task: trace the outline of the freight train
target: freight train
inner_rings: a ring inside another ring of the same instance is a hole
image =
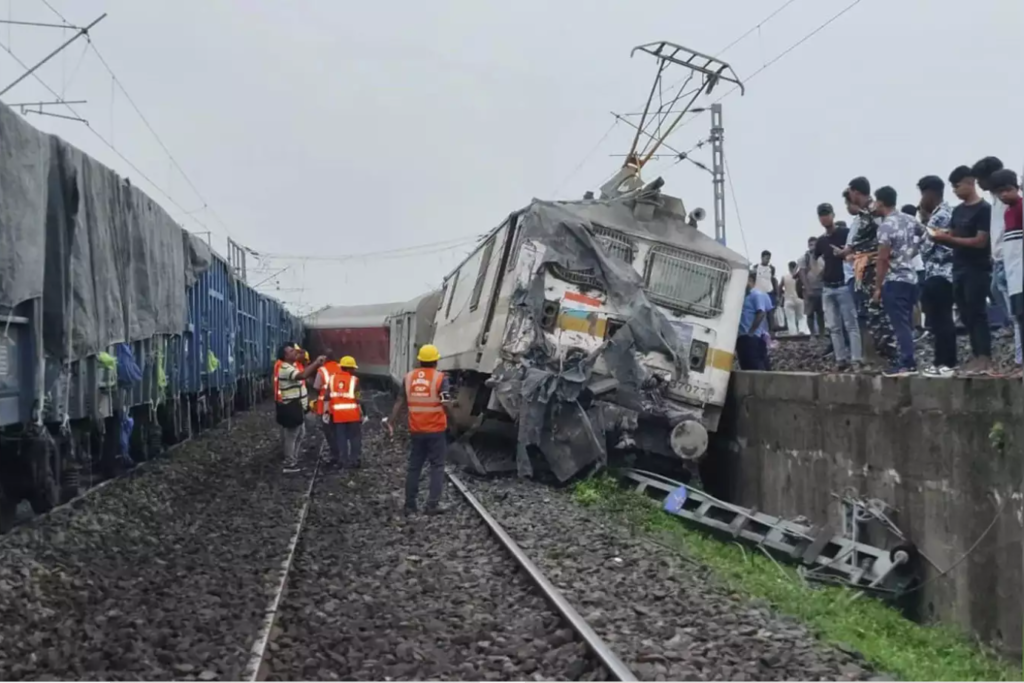
[[[285,341],[301,340],[302,323],[281,304],[247,285],[236,269],[199,238],[183,230],[162,208],[125,179],[59,138],[40,132],[0,104],[0,530],[14,524],[19,503],[26,499],[37,514],[76,496],[82,487],[124,471],[269,396],[276,352]]]
[[[436,344],[442,356],[438,366],[452,378],[455,427],[461,438],[452,452],[460,463],[483,473],[511,470],[531,476],[535,462],[546,466],[561,482],[606,461],[612,451],[670,463],[693,472],[718,424],[725,402],[748,275],[747,260],[697,229],[703,210],[687,213],[680,199],[662,193],[660,181],[603,199],[551,202],[537,200],[510,215],[481,239],[469,256],[444,278],[441,288],[404,304],[387,305],[338,309],[319,319],[336,328],[332,338],[341,340],[342,330],[358,328],[360,339],[374,339],[371,374],[396,386],[415,363],[415,351],[426,342]],[[517,449],[490,448],[491,438],[518,443]],[[353,352],[343,343],[333,343],[335,354]],[[386,373],[379,365],[384,357],[391,359]]]

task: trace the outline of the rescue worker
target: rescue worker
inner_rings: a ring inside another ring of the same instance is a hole
[[[284,457],[283,470],[285,474],[299,472],[298,463],[299,445],[303,436],[306,410],[305,399],[302,389],[307,379],[316,373],[325,360],[322,356],[301,371],[296,366],[300,356],[294,345],[283,345],[279,352],[275,370],[276,394],[276,416],[278,424],[282,427],[282,446]]]
[[[425,512],[431,515],[440,514],[445,510],[439,505],[444,483],[444,466],[447,443],[448,409],[447,405],[449,386],[448,379],[436,367],[439,357],[439,351],[434,345],[428,344],[420,348],[417,357],[420,366],[406,375],[403,383],[404,391],[396,402],[390,418],[385,425],[393,436],[392,423],[397,420],[403,408],[408,407],[410,439],[411,447],[407,471],[404,513],[408,515],[416,512],[420,476],[425,462],[429,464],[429,485]]]
[[[333,457],[335,450],[333,443],[334,436],[332,423],[330,419],[329,398],[331,377],[339,370],[339,364],[332,360],[327,360],[317,371],[314,381],[314,389],[317,393],[315,400],[315,413],[319,417],[326,442]],[[333,356],[333,352],[329,350],[324,354],[328,357]]]
[[[361,430],[363,418],[359,402],[358,378],[352,372],[358,367],[353,356],[344,356],[338,363],[339,368],[331,377],[329,394],[327,398],[333,431],[332,450],[332,461],[344,468],[358,469],[361,465]]]
[[[273,385],[274,399],[276,403],[281,403],[281,396],[279,386],[278,377],[280,366],[284,361],[280,358],[280,353],[278,358],[275,362],[273,369],[272,380]],[[293,347],[297,346],[294,342],[286,341],[284,345],[286,347]]]

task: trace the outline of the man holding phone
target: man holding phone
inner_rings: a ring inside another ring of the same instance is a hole
[[[923,370],[922,375],[932,377],[951,377],[957,365],[956,327],[953,315],[953,253],[951,248],[933,239],[936,233],[948,231],[952,218],[952,209],[944,199],[944,181],[938,176],[930,175],[919,179],[918,186],[921,197],[919,205],[924,228],[919,235],[920,254],[924,264],[924,274],[921,297],[922,307],[933,342],[933,362]]]

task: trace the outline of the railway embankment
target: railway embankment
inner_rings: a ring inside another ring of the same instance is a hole
[[[843,515],[839,500],[842,496],[882,501],[892,522],[921,552],[924,582],[912,596],[911,609],[922,622],[946,624],[972,634],[1019,662],[1022,639],[1024,501],[1021,496],[1024,473],[1024,394],[1020,381],[988,378],[934,379],[825,374],[737,372],[733,375],[726,412],[712,448],[714,463],[705,482],[710,491],[733,503],[783,517],[805,516],[812,523],[842,530]],[[886,547],[893,543],[877,525],[865,527],[865,541]]]

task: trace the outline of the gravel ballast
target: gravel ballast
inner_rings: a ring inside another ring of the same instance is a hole
[[[230,433],[224,425],[176,449],[171,459],[153,463],[135,476],[113,482],[79,502],[0,538],[0,680],[43,679],[132,680],[144,679],[231,680],[241,676],[278,575],[310,475],[281,476],[279,437],[271,408],[264,407],[235,419]],[[306,447],[313,447],[318,437],[311,434]]]
[[[264,671],[271,680],[605,680],[606,673],[594,664],[585,647],[561,621],[467,503],[449,483],[445,494],[446,514],[434,517],[403,515],[404,467],[408,444],[404,438],[388,439],[370,423],[364,437],[363,469],[352,471],[321,471],[265,660]],[[420,504],[427,493],[424,480]]]
[[[823,645],[799,623],[773,614],[770,610],[729,595],[702,567],[686,560],[673,550],[631,537],[629,530],[598,512],[576,505],[568,494],[521,480],[507,479],[492,481],[471,480],[470,488],[597,632],[641,680],[865,680],[872,676],[853,655]]]
[[[790,339],[780,338],[774,341],[769,353],[772,371],[805,372],[833,372],[837,369],[834,357],[828,354],[830,350],[830,342],[824,338],[812,338]],[[1009,330],[993,331],[992,346],[992,370],[999,375],[1009,373],[1020,367],[1015,361],[1014,338]],[[933,363],[933,341],[929,335],[915,342],[915,354],[918,368],[922,370]],[[970,344],[967,336],[958,336],[958,358],[962,364],[970,359]],[[876,374],[890,370],[888,365],[880,359],[876,359],[871,363],[866,363],[863,372]]]

